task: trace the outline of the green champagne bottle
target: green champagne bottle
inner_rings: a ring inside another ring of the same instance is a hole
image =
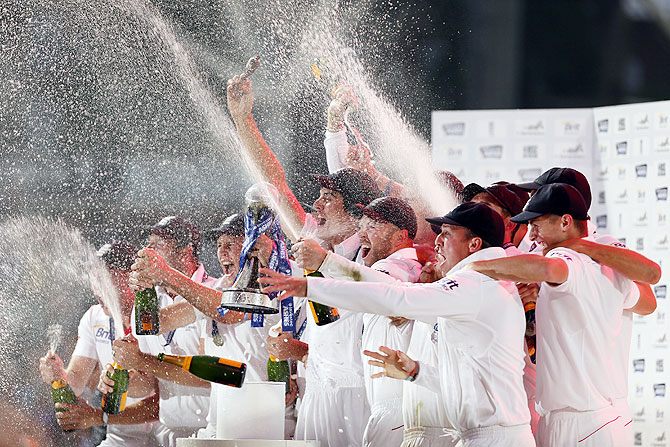
[[[316,324],[319,326],[327,325],[338,320],[340,316],[337,308],[332,307],[319,303],[308,301],[309,305]],[[304,270],[304,276],[309,277],[324,277],[319,271],[312,271]]]
[[[135,327],[137,335],[155,335],[159,333],[159,313],[158,298],[154,288],[148,288],[141,291],[135,291]]]
[[[110,414],[120,414],[125,410],[129,380],[129,375],[128,370],[122,368],[118,363],[114,362],[112,366],[114,367],[114,372],[110,375],[108,372],[107,374],[115,383],[113,387],[113,391],[104,395],[102,399],[102,408],[105,413]]]
[[[268,381],[275,382],[285,382],[285,394],[289,394],[291,391],[291,369],[288,360],[281,361],[271,355],[268,360],[267,367]]]
[[[60,379],[60,380],[52,382],[52,396],[54,404],[60,403],[64,403],[73,404],[77,403],[77,398],[75,394],[71,388],[64,379]],[[54,410],[58,412],[65,411],[67,410],[61,408]],[[73,430],[62,430],[68,432],[75,431]]]
[[[222,358],[206,355],[184,356],[178,356],[159,353],[158,360],[176,365],[196,376],[204,380],[234,387],[242,387],[246,372],[246,364]]]

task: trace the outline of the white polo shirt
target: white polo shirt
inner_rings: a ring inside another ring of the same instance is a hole
[[[102,369],[113,363],[112,344],[113,340],[110,331],[110,317],[105,314],[101,306],[97,304],[90,307],[80,320],[78,331],[78,340],[73,355],[90,358],[96,360]],[[148,423],[125,425],[112,424],[107,426],[107,442],[113,442],[119,445],[135,447],[154,446],[158,444],[152,433],[155,423]],[[127,397],[126,406],[139,402],[143,399]],[[123,333],[116,336],[121,339]]]
[[[169,429],[205,427],[209,404],[210,388],[186,386],[162,379],[157,377],[160,391],[160,411],[159,416],[160,422]],[[196,322],[175,330],[171,340],[169,334],[153,335],[137,335],[133,323],[133,333],[138,340],[140,351],[154,355],[161,353],[183,356],[198,355],[200,346],[201,330],[202,325],[197,318]],[[159,307],[163,308],[181,301],[186,301],[180,295],[172,299],[162,286],[157,286],[156,290],[159,301]],[[202,263],[190,279],[202,284],[211,284],[212,280],[208,277]],[[131,320],[134,321],[134,312]]]
[[[639,298],[639,290],[632,282],[610,268],[596,263],[589,257],[566,248],[555,248],[545,256],[562,260],[568,267],[568,279],[561,285],[542,284],[536,306],[537,336],[537,377],[536,400],[539,413],[568,408],[579,411],[597,410],[612,405],[617,395],[614,370],[621,367],[616,360],[616,343],[622,327],[622,316],[623,310],[634,306]]]
[[[308,278],[308,297],[329,305],[386,315],[401,315],[433,325],[438,322],[438,366],[422,365],[416,382],[436,391],[441,390],[447,417],[455,429],[461,432],[471,429],[497,425],[510,426],[529,424],[530,418],[522,381],[525,321],[523,308],[514,284],[506,281],[496,281],[474,271],[462,269],[469,263],[480,260],[504,257],[506,252],[500,248],[487,248],[471,255],[455,266],[445,278],[430,284],[407,284],[403,286],[377,283],[358,283],[316,278]]]

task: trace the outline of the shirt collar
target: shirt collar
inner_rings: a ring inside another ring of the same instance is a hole
[[[194,273],[191,278],[194,281],[201,284],[209,280],[209,277],[205,270],[204,264],[200,263],[198,267]]]
[[[353,235],[344,240],[339,244],[333,246],[333,252],[350,260],[354,260],[360,248],[360,239],[357,233],[354,233]]]
[[[407,247],[402,249],[398,250],[387,257],[386,259],[409,259],[413,260],[418,261],[416,249],[412,247]]]
[[[481,261],[502,258],[506,257],[505,250],[500,247],[490,247],[485,249],[480,250],[470,255],[462,260],[453,267],[447,274],[448,275],[454,273],[459,270],[463,269],[466,265],[476,261]]]

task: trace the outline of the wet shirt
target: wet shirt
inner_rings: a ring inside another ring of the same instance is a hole
[[[158,378],[160,394],[160,408],[159,419],[167,428],[200,427],[205,427],[209,405],[210,388],[186,386]],[[197,320],[193,323],[177,329],[172,333],[157,335],[137,335],[133,325],[133,333],[138,340],[141,351],[154,355],[161,353],[183,356],[198,355],[200,346],[201,330],[201,323]],[[157,286],[156,290],[159,301],[159,307],[163,308],[177,302],[184,301],[184,297],[178,296],[173,299],[162,287]],[[211,283],[211,279],[206,274],[204,267],[201,263],[191,278],[196,282],[207,285]],[[134,321],[134,312],[131,320]]]
[[[105,314],[101,306],[97,304],[90,307],[80,320],[78,331],[78,340],[73,355],[90,358],[97,361],[102,369],[113,363],[112,344],[112,331],[110,331],[110,317]],[[122,425],[113,424],[108,426],[107,430],[108,436],[112,435],[123,441],[128,445],[142,445],[137,442],[143,440],[150,443],[154,441],[152,431],[155,424],[154,422],[140,424]],[[126,406],[133,404],[143,399],[127,397]]]
[[[406,284],[402,286],[377,283],[357,283],[315,278],[308,278],[308,298],[318,300],[328,305],[387,315],[401,315],[432,325],[438,322],[438,365],[422,364],[416,383],[442,394],[447,418],[454,428],[460,431],[481,427],[500,425],[507,426],[528,424],[530,420],[525,392],[522,384],[525,320],[522,306],[514,284],[506,281],[496,281],[472,270],[463,269],[469,262],[505,257],[504,249],[488,248],[471,255],[455,266],[443,279],[431,284]]]
[[[620,367],[616,362],[616,343],[622,327],[623,310],[634,306],[639,298],[639,290],[632,282],[608,267],[598,264],[587,256],[566,248],[557,248],[548,252],[545,256],[563,261],[568,267],[568,279],[558,286],[542,282],[536,308],[537,334],[537,381],[536,398],[539,413],[568,408],[579,411],[589,411],[603,408],[613,404],[617,396],[616,375],[603,373]]]

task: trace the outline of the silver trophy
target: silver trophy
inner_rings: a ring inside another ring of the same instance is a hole
[[[278,300],[271,299],[269,294],[262,292],[257,280],[259,276],[259,259],[253,254],[248,254],[243,267],[231,288],[222,291],[221,307],[236,311],[261,314],[275,314],[279,312]],[[254,218],[254,224],[258,224],[261,212],[268,208],[273,214],[279,199],[279,193],[273,185],[266,183],[257,183],[248,189],[245,195],[246,209],[252,211]]]

